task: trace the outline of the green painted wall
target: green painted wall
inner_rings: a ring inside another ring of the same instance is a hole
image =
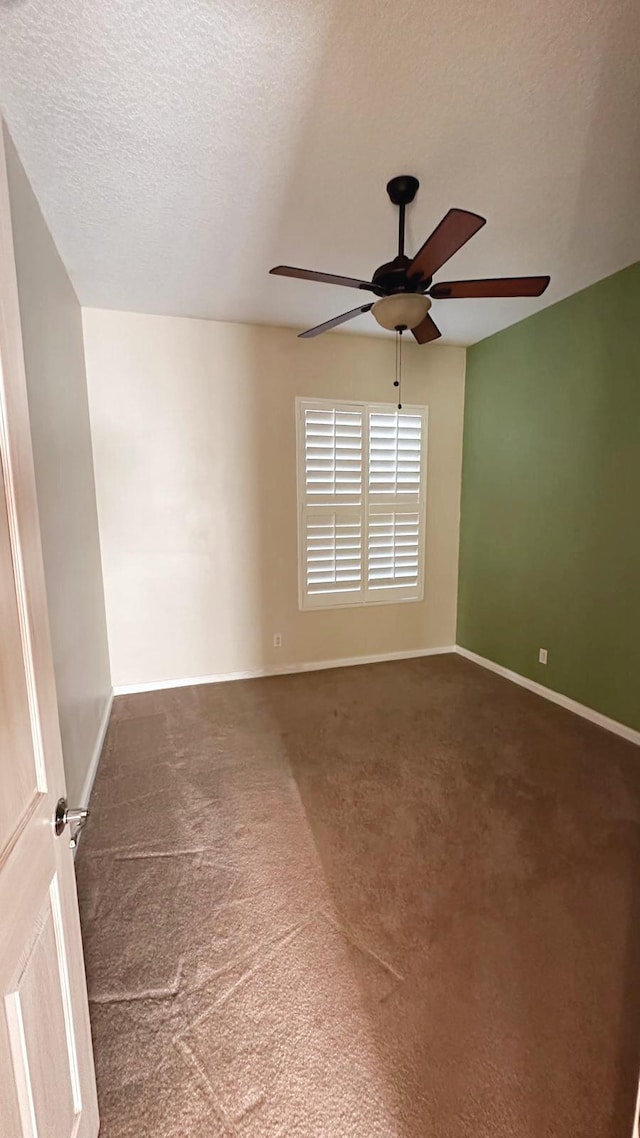
[[[476,345],[467,351],[458,626],[457,643],[636,729],[640,729],[640,264],[636,264]],[[538,663],[538,648],[548,648],[548,666]]]

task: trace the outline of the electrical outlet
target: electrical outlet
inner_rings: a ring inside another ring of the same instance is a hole
[[[540,648],[539,653],[539,663],[545,665],[547,664],[548,652],[546,648]]]
[[[282,648],[282,633],[274,633],[273,638],[273,644],[274,648]]]

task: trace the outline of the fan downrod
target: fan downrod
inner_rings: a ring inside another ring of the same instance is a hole
[[[398,227],[398,253],[394,261],[378,268],[373,276],[373,283],[391,292],[406,290],[406,269],[410,262],[405,255],[404,245],[405,239],[405,217],[406,205],[412,202],[419,187],[419,182],[417,178],[411,175],[401,175],[393,178],[388,182],[386,188],[391,202],[399,208]]]

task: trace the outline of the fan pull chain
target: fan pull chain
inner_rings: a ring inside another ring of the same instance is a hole
[[[396,331],[396,347],[395,370],[396,377],[394,381],[394,387],[398,388],[398,410],[402,409],[402,341],[401,339],[404,328],[398,328]]]
[[[399,396],[398,409],[402,409],[402,337],[404,329],[401,328],[398,333],[398,371],[399,387],[398,394]]]

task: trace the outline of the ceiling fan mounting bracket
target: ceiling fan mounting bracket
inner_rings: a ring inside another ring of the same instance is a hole
[[[386,189],[392,203],[397,206],[406,205],[413,201],[420,185],[416,177],[409,175],[401,175],[393,178],[388,182]]]

